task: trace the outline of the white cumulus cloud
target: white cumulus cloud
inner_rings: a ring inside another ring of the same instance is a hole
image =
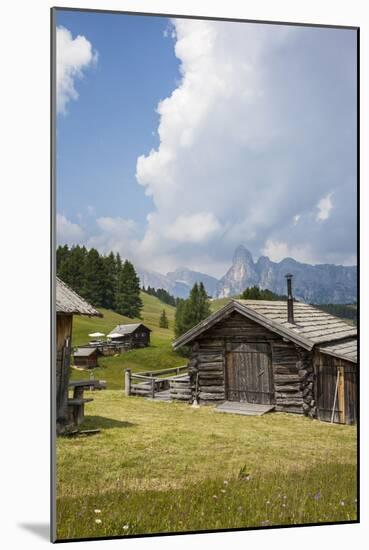
[[[285,242],[276,240],[268,239],[265,244],[262,250],[262,254],[269,257],[273,262],[279,262],[285,258],[292,258],[298,261],[313,264],[318,263],[314,257],[311,245],[295,246],[290,246]]]
[[[333,185],[337,201],[345,202],[344,175],[350,174],[355,164],[354,148],[350,140],[355,134],[352,114],[355,110],[355,92],[351,78],[353,58],[335,30],[328,30],[207,21],[174,20],[173,27],[175,53],[180,62],[181,81],[170,95],[157,105],[159,146],[148,154],[139,156],[136,167],[136,179],[153,199],[155,209],[149,217],[146,233],[139,246],[147,259],[151,257],[160,271],[160,264],[188,265],[196,269],[210,269],[213,275],[222,275],[224,261],[232,256],[234,247],[241,243],[246,244],[256,255],[265,249],[267,240],[274,258],[291,251],[302,259],[319,258],[324,262],[329,251],[341,257],[333,225],[321,240],[315,235],[314,216],[306,215],[303,222],[299,212],[313,212],[323,195],[324,201],[319,208],[319,219],[327,219],[332,211],[331,194]],[[355,238],[352,233],[341,255],[354,251]],[[350,229],[353,224],[355,212],[348,213]],[[347,33],[347,44],[354,45]],[[285,243],[286,250],[276,243]]]
[[[205,212],[203,213],[198,213],[188,216],[180,215],[171,226],[167,227],[167,236],[171,239],[181,242],[198,243],[206,241],[215,234],[218,233],[221,228],[219,223],[212,213]]]
[[[108,253],[111,251],[119,251],[123,257],[128,257],[132,259],[137,258],[135,251],[138,245],[137,234],[137,224],[132,220],[119,217],[101,217],[96,219],[96,223],[98,228],[98,233],[88,239],[87,246],[96,248],[104,253]]]
[[[83,77],[83,71],[96,62],[98,57],[97,52],[93,50],[91,43],[87,40],[85,36],[79,35],[73,38],[71,32],[63,26],[57,27],[56,42],[56,70],[57,112],[65,115],[67,103],[71,100],[77,100],[79,96],[75,86],[75,80]]]
[[[316,216],[316,220],[319,220],[323,221],[328,219],[330,215],[333,205],[331,198],[332,197],[332,193],[330,193],[324,197],[318,202],[317,206],[318,212]]]
[[[63,214],[57,213],[56,220],[56,232],[57,242],[61,244],[67,244],[71,245],[78,244],[82,241],[85,235],[84,231],[79,224],[74,223],[67,219]]]

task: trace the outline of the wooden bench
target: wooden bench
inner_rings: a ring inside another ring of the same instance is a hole
[[[106,384],[104,381],[96,380],[78,380],[69,382],[69,388],[73,390],[73,397],[68,399],[68,413],[69,423],[75,426],[77,426],[81,424],[84,418],[84,404],[93,401],[93,398],[84,398],[84,391],[90,389],[95,389],[100,390],[106,388]]]
[[[68,398],[68,412],[69,420],[70,424],[77,426],[81,424],[84,418],[84,407],[85,403],[93,401],[93,398]]]

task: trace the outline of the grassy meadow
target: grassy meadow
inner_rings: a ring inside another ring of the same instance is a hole
[[[130,368],[135,372],[183,365],[187,360],[172,350],[174,309],[151,296],[142,294],[144,304],[143,322],[152,329],[151,347],[128,351],[115,357],[99,358],[100,367],[94,370],[95,378],[107,380],[107,390],[91,393],[93,401],[86,404],[84,428],[101,428],[98,434],[87,436],[59,437],[57,443],[57,536],[59,540],[89,537],[252,527],[356,520],[356,427],[327,424],[291,414],[274,413],[260,417],[249,417],[216,413],[213,407],[194,408],[186,404],[158,402],[137,397],[124,397],[124,368]],[[86,343],[90,332],[99,331],[107,333],[117,324],[135,322],[112,312],[101,310],[104,315],[101,319],[74,316],[73,346]],[[169,329],[159,329],[159,319],[162,309],[166,310],[170,324]],[[88,378],[90,373],[72,368],[72,379]],[[225,304],[226,299],[212,302],[212,310]]]
[[[212,407],[193,408],[185,404],[157,402],[135,397],[126,398],[121,391],[107,390],[93,393],[94,401],[86,405],[85,428],[102,428],[98,435],[58,438],[57,495],[58,539],[215,529],[356,520],[356,428],[313,421],[297,415],[278,413],[257,417],[247,417],[216,413]]]

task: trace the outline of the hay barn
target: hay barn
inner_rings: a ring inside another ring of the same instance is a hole
[[[69,372],[71,357],[71,344],[73,315],[101,316],[103,315],[75,292],[60,279],[57,276],[56,281],[56,386],[56,413],[57,433],[62,433],[65,427],[68,423],[68,394]]]
[[[351,424],[355,423],[357,418],[357,329],[342,320],[305,303],[294,302],[290,295],[288,301],[265,301],[233,300],[176,340],[173,345],[174,349],[190,346],[189,372],[193,396],[201,403],[214,404],[229,402],[237,408],[237,402],[272,406],[274,410],[304,414],[321,420]]]

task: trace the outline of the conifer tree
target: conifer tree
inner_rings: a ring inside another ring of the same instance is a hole
[[[105,271],[103,259],[95,248],[91,248],[87,254],[85,264],[85,277],[82,295],[86,300],[97,306],[102,306],[104,299],[104,281]]]
[[[117,312],[130,318],[140,317],[142,307],[143,307],[142,301],[140,297],[140,281],[132,263],[126,260],[123,265],[118,277],[117,293],[116,300],[116,310]]]
[[[62,264],[66,261],[69,256],[69,248],[67,244],[63,246],[59,245],[57,248],[56,253],[56,271],[58,275]]]
[[[176,338],[185,333],[187,329],[186,327],[187,323],[187,318],[188,300],[178,298],[175,315],[175,334]]]
[[[197,322],[199,322],[209,316],[211,312],[210,310],[210,306],[209,299],[204,286],[202,282],[200,282],[198,290],[198,305],[197,318]]]
[[[61,255],[59,268],[57,272],[58,276],[74,290],[78,293],[84,296],[85,276],[85,264],[87,255],[87,251],[85,247],[81,247],[78,245],[72,247],[67,253],[65,248]]]
[[[210,314],[210,307],[208,298],[203,283],[199,284],[195,283],[191,291],[188,299],[177,301],[177,304],[175,318],[175,335],[177,337],[186,332],[205,318]]]
[[[165,309],[164,308],[160,317],[159,324],[160,329],[161,328],[165,328],[165,329],[169,328],[169,322],[166,313]]]
[[[117,283],[117,269],[116,260],[113,252],[109,252],[111,253],[103,259],[104,263],[105,270],[104,283],[104,291],[103,306],[109,309],[115,309],[115,299]]]

